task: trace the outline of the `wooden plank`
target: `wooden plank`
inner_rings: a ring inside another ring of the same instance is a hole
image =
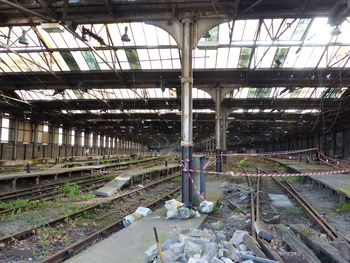
[[[335,247],[331,246],[327,240],[322,239],[319,237],[319,233],[303,224],[292,224],[294,225],[290,225],[291,229],[300,236],[301,240],[305,243],[317,253],[321,252],[327,256],[333,261],[331,262],[342,263],[347,263],[348,261],[341,256],[339,252]]]
[[[311,263],[321,263],[321,262],[311,250],[297,237],[291,229],[284,225],[280,224],[274,226],[277,232],[281,235],[283,240],[290,248],[292,250],[298,253],[303,256],[306,261],[306,262]]]
[[[261,251],[259,244],[249,235],[244,235],[243,237],[243,241],[244,245],[252,251],[253,251],[256,256],[262,258],[267,258],[265,254]]]

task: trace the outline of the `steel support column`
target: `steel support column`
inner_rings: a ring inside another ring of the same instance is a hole
[[[221,88],[216,88],[215,93],[215,111],[216,131],[216,172],[221,172],[222,170],[221,165],[222,167],[221,154],[221,92],[222,94]]]
[[[181,135],[182,157],[183,170],[182,173],[182,202],[187,206],[192,206],[192,184],[190,178],[190,174],[187,170],[191,169],[193,143],[192,132],[193,134],[192,125],[193,127],[192,110],[193,105],[192,98],[193,75],[192,62],[192,48],[193,26],[191,18],[186,18],[182,20],[182,67],[181,90]]]
[[[227,144],[226,129],[227,124],[226,120],[227,118],[226,110],[223,110],[222,113],[222,150],[223,154],[226,154],[227,150]],[[223,155],[222,161],[223,159],[223,164],[226,164],[227,160],[227,156],[225,155]]]

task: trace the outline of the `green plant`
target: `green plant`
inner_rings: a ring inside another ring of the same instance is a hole
[[[85,193],[87,194],[83,194],[79,196],[79,200],[82,201],[87,201],[91,200],[95,198],[95,195],[91,193]]]
[[[70,199],[72,199],[74,200],[78,198],[80,190],[80,188],[77,184],[73,184],[67,183],[60,187],[59,192],[59,193],[64,194]]]
[[[348,202],[342,202],[338,204],[337,203],[336,209],[339,213],[344,214],[346,214],[350,212],[350,202],[346,201]]]
[[[297,216],[302,214],[303,213],[301,208],[297,207],[291,207],[293,208],[288,208],[286,212],[288,212],[286,213],[293,216]]]
[[[242,159],[237,162],[237,166],[239,167],[243,167],[246,163],[247,159],[246,157]]]

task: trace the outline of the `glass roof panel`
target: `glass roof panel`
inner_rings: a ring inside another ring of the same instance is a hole
[[[87,63],[90,70],[100,70],[99,64],[97,62],[92,52],[90,51],[83,51],[81,52],[84,58]]]
[[[30,67],[29,67],[23,59],[19,56],[13,53],[10,53],[8,54],[11,60],[23,71],[31,71]]]
[[[70,69],[66,62],[65,63],[65,59],[62,56],[60,52],[53,52],[52,54],[55,59],[55,60],[61,69],[61,70],[65,71],[69,71]]]
[[[328,23],[328,18],[326,17],[318,17],[314,18],[309,30],[306,35],[305,42],[306,44],[310,43],[315,44],[326,44],[330,41],[332,37],[330,33],[331,33],[332,28],[331,27]]]
[[[219,48],[217,54],[216,68],[225,68],[227,67],[227,63],[229,48]]]
[[[146,49],[138,49],[137,51],[140,63],[142,69],[151,69],[150,59],[149,57],[148,50]]]
[[[241,51],[239,61],[238,67],[241,68],[248,68],[251,55],[252,51],[252,48],[242,48]]]
[[[205,58],[206,58],[205,61],[205,68],[207,69],[211,68],[215,68],[216,64],[217,54],[217,50],[206,50],[205,55],[206,53]]]
[[[151,65],[152,69],[162,69],[162,63],[161,65],[159,50],[157,49],[149,49],[148,52],[149,50],[149,55],[151,59],[150,62],[151,60]]]
[[[71,53],[77,63],[78,67],[83,71],[90,70],[90,69],[87,63],[82,54],[82,52],[78,51],[72,51]]]
[[[75,71],[79,71],[80,69],[76,61],[71,52],[67,51],[61,51],[60,54],[68,67],[69,67],[70,70]]]
[[[11,71],[17,72],[21,72],[21,70],[14,62],[9,56],[8,54],[4,53],[0,53],[0,55],[1,63],[5,64],[10,70]]]
[[[193,51],[193,67],[196,69],[203,69],[205,66],[205,50],[204,50],[197,49]]]
[[[311,22],[311,19],[300,19],[292,36],[291,40],[302,40],[303,37],[308,27]]]

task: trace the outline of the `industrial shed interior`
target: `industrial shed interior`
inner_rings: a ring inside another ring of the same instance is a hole
[[[350,0],[289,0],[172,0],[166,1],[144,0],[63,0],[0,0],[0,262],[86,262],[235,263],[272,263],[277,262],[350,263]]]

